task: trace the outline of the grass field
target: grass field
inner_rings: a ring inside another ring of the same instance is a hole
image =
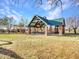
[[[37,35],[33,35],[19,34],[0,34],[0,40],[7,41],[11,41],[12,43],[13,44],[5,45],[0,45],[0,59],[79,59],[79,35],[75,36],[74,35],[68,36],[70,35],[64,36],[55,36],[57,35],[51,36]]]

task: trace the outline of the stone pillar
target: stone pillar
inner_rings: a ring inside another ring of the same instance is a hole
[[[64,35],[65,32],[65,28],[63,24],[62,26],[62,32]]]
[[[55,34],[56,32],[56,27],[55,25],[54,32]]]
[[[58,26],[55,26],[55,30],[54,28],[55,34],[59,33],[58,28]]]
[[[50,26],[50,33],[52,33],[52,26]]]
[[[59,35],[61,35],[65,33],[65,30],[63,25],[60,25],[59,28]]]
[[[45,26],[45,36],[49,35],[48,34],[48,28],[49,27]]]
[[[31,34],[31,28],[29,28],[28,33]]]
[[[59,29],[59,35],[62,35],[62,26],[60,24]]]
[[[41,32],[43,32],[42,29],[43,28],[40,28]]]
[[[34,31],[36,34],[36,28],[34,26]]]

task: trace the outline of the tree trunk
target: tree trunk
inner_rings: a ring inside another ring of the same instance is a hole
[[[74,29],[74,34],[76,34],[76,28],[72,28]]]

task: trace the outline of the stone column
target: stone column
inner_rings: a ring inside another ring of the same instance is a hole
[[[54,31],[55,35],[57,30],[56,27],[56,26],[55,26]]]
[[[60,24],[59,29],[59,35],[62,35],[62,26]]]
[[[34,27],[34,33],[36,33],[36,27]]]
[[[50,26],[50,33],[52,33],[52,26]]]
[[[66,33],[65,32],[65,28],[63,24],[62,26],[62,34]]]
[[[29,28],[28,33],[31,34],[31,28]]]
[[[59,28],[59,35],[63,35],[65,32],[64,26],[62,25],[60,25]]]
[[[49,35],[48,34],[48,28],[49,27],[45,26],[45,36]]]

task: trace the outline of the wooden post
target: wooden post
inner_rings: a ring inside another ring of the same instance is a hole
[[[45,36],[47,36],[48,32],[48,28],[49,27],[45,26]]]
[[[30,27],[28,31],[29,33],[30,35],[31,33],[31,29]]]

